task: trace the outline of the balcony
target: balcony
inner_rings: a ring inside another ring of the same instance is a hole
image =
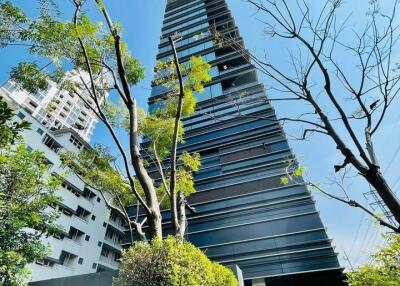
[[[119,268],[119,262],[118,262],[113,259],[107,257],[101,256],[100,257],[99,262],[98,264],[102,266],[102,268],[113,270],[115,270]]]
[[[108,225],[114,229],[116,231],[122,234],[125,234],[125,230],[126,230],[125,226],[120,225],[119,223],[111,219],[108,221]]]
[[[120,242],[116,240],[112,239],[111,239],[106,236],[103,241],[104,243],[105,244],[113,249],[117,251],[121,251],[122,249]]]

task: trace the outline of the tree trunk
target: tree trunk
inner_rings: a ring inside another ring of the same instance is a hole
[[[399,225],[400,225],[400,203],[396,196],[392,191],[379,169],[379,168],[375,167],[371,167],[365,175],[365,177],[369,183],[373,186],[381,198],[383,202],[388,208],[392,214]]]
[[[129,110],[130,116],[130,138],[131,162],[134,168],[137,178],[139,182],[142,187],[145,194],[146,204],[148,208],[144,210],[146,210],[147,222],[149,226],[150,230],[150,238],[158,238],[162,239],[162,224],[161,213],[158,200],[156,191],[154,186],[153,181],[148,174],[143,164],[138,145],[138,137],[137,122],[138,118],[137,113],[136,100],[132,98],[132,105]]]
[[[132,223],[135,227],[135,229],[141,241],[142,241],[146,242],[147,240],[146,236],[142,229],[142,225],[141,224],[136,222],[132,222]],[[133,245],[134,241],[131,241],[132,245]]]
[[[187,217],[186,219],[185,197],[182,191],[180,191],[178,197],[178,206],[179,224],[179,232],[175,235],[182,238],[184,238],[184,236],[186,231],[186,227]]]
[[[184,100],[184,86],[182,74],[180,67],[179,60],[176,49],[175,44],[171,36],[170,35],[169,40],[173,53],[175,66],[179,82],[179,94],[177,110],[175,118],[174,131],[170,163],[171,168],[170,173],[170,191],[171,213],[171,220],[173,231],[176,236],[180,236],[180,234],[186,230],[182,230],[179,222],[180,218],[178,218],[179,214],[178,208],[180,207],[177,202],[176,181],[177,180],[176,175],[177,171],[176,167],[177,155],[178,142],[180,121],[181,120],[183,104]]]

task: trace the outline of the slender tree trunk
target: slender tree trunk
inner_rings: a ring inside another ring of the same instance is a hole
[[[136,100],[132,98],[132,104],[129,109],[130,119],[130,140],[131,160],[137,177],[142,187],[145,194],[146,202],[148,209],[145,209],[149,227],[150,229],[150,234],[151,238],[158,238],[162,239],[162,226],[161,213],[157,196],[155,188],[152,180],[148,174],[143,164],[138,145],[137,114]]]
[[[185,203],[185,197],[182,191],[180,191],[178,197],[178,206],[179,224],[179,232],[176,234],[183,239],[186,231],[186,223],[187,223]]]
[[[170,163],[171,167],[170,176],[170,190],[171,212],[171,218],[173,230],[176,236],[181,236],[182,230],[180,229],[180,225],[178,217],[177,195],[176,190],[176,171],[177,152],[179,132],[180,122],[182,114],[182,110],[184,98],[184,88],[183,79],[180,67],[179,60],[176,50],[174,41],[170,35],[169,40],[173,52],[175,65],[179,82],[179,95],[176,115],[175,120],[173,140]]]

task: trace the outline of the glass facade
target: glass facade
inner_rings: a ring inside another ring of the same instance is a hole
[[[280,178],[284,175],[288,158],[294,158],[284,133],[267,98],[263,85],[258,82],[255,68],[234,49],[214,44],[209,27],[223,34],[233,32],[238,41],[242,42],[225,0],[168,0],[157,59],[165,62],[173,56],[167,39],[170,34],[177,34],[182,39],[176,44],[181,63],[189,60],[191,55],[203,55],[212,66],[211,74],[213,79],[206,87],[204,92],[196,95],[198,102],[196,112],[183,120],[185,129],[185,143],[179,146],[179,151],[200,152],[203,164],[195,176],[195,187],[197,192],[187,199],[196,210],[197,215],[188,215],[188,239],[204,251],[212,259],[228,265],[237,265],[241,268],[247,285],[251,285],[255,279],[265,280],[266,285],[293,285],[289,284],[276,284],[275,277],[290,277],[304,273],[315,273],[321,277],[331,277],[322,285],[341,285],[339,281],[342,269],[307,188],[300,184],[281,185]],[[150,112],[162,106],[163,95],[168,89],[154,85],[149,102]],[[147,170],[157,183],[160,179],[156,167],[151,163]],[[168,210],[163,214],[166,234],[170,231]],[[147,153],[143,151],[143,157],[147,158]],[[147,148],[146,141],[141,146]],[[133,214],[135,209],[128,209]]]

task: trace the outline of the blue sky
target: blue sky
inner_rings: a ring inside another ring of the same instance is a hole
[[[132,52],[133,56],[139,59],[146,69],[146,78],[133,90],[141,107],[146,107],[147,99],[150,93],[150,82],[152,78],[152,68],[155,64],[155,59],[165,4],[163,0],[106,0],[110,15],[116,20],[122,23],[124,30],[123,37]],[[366,260],[368,254],[372,252],[375,244],[382,241],[379,235],[380,229],[372,223],[368,217],[361,212],[315,193],[317,207],[340,256],[343,266],[349,266],[343,258],[344,249],[348,254],[352,263],[356,265]],[[229,4],[247,48],[261,56],[266,52],[273,61],[279,64],[283,70],[289,69],[286,47],[283,42],[277,43],[269,40],[263,33],[264,26],[257,18],[254,9],[240,0],[227,0]],[[306,141],[289,140],[293,150],[307,170],[307,175],[313,182],[326,183],[333,172],[333,165],[338,163],[341,159],[329,139],[319,136],[315,136]],[[400,124],[399,101],[396,101],[375,141],[377,151],[381,164],[390,184],[394,183],[399,176],[400,156],[397,156],[389,169],[385,170],[400,144]],[[0,83],[7,79],[9,69],[18,62],[31,59],[23,48],[7,48],[0,50]],[[344,2],[343,17],[347,16],[349,11],[353,11],[350,24],[355,28],[363,27],[365,20],[366,6],[359,7],[360,1],[348,1]],[[303,107],[287,102],[273,104],[279,117],[297,114]],[[361,180],[354,180],[350,190],[352,196],[361,201],[365,201],[362,193],[368,191],[367,187]],[[37,13],[35,5],[29,0],[12,0],[14,4],[24,6],[30,14]],[[104,142],[105,131],[100,125],[95,132],[91,142]],[[290,135],[298,132],[298,126],[288,126],[286,130]],[[62,10],[67,14],[69,10],[69,1],[63,1]],[[260,80],[268,87],[273,83],[259,74]],[[335,188],[329,184],[325,184],[326,189],[334,192]],[[268,93],[272,97],[279,96],[272,91]],[[347,68],[350,72],[353,67],[350,62]]]

